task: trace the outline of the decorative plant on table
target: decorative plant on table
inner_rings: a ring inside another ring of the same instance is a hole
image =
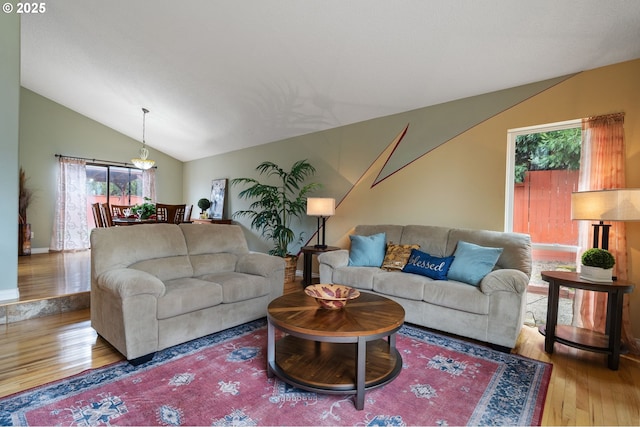
[[[256,199],[247,209],[234,212],[233,217],[247,217],[251,219],[251,227],[260,232],[263,237],[272,242],[274,246],[268,253],[285,258],[288,266],[293,265],[293,272],[295,276],[295,266],[297,262],[297,257],[289,253],[289,245],[296,240],[296,234],[291,227],[292,221],[296,218],[300,219],[306,212],[306,195],[322,186],[318,183],[311,183],[303,184],[306,179],[316,173],[315,168],[305,159],[294,163],[290,171],[286,171],[273,162],[266,161],[256,167],[257,171],[268,178],[276,177],[280,180],[277,185],[262,183],[252,178],[236,178],[231,181],[232,185],[244,184],[250,186],[239,193],[239,199]],[[297,238],[298,242],[302,241],[303,233],[300,233]],[[288,275],[291,276],[291,267],[288,267]],[[286,279],[293,280],[293,276]]]
[[[613,254],[607,250],[599,248],[592,248],[587,250],[582,254],[581,259],[582,266],[581,269],[581,277],[590,280],[608,282],[612,280],[612,272],[615,261]]]
[[[210,200],[206,198],[202,198],[198,200],[197,204],[201,211],[200,217],[203,219],[206,219],[206,213],[205,211],[210,208],[212,204]]]
[[[135,205],[130,209],[134,212],[142,219],[147,219],[151,216],[156,214],[156,209],[155,204],[151,203],[151,198],[148,197],[144,197],[144,203]]]

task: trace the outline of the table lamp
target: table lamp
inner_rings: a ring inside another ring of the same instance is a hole
[[[592,191],[573,192],[571,196],[571,219],[576,220],[592,220],[600,222],[592,224],[594,229],[593,240],[593,247],[598,249],[600,237],[600,229],[602,229],[601,249],[608,250],[609,230],[611,224],[604,224],[604,221],[636,221],[640,220],[640,189],[612,189]]]
[[[317,243],[314,247],[320,249],[325,249],[328,247],[325,243],[325,232],[326,218],[335,214],[335,199],[331,198],[307,198],[307,216],[316,216],[317,218],[318,229]],[[322,219],[322,242],[320,242],[320,222]]]

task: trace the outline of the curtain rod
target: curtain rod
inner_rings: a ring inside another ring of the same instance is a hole
[[[132,166],[136,167],[132,163],[120,162],[108,160],[102,160],[98,159],[86,158],[74,156],[70,156],[59,154],[55,154],[55,157],[62,158],[74,159],[79,160],[84,160],[93,163],[100,163],[108,165],[117,165]],[[152,167],[157,169],[157,166]]]

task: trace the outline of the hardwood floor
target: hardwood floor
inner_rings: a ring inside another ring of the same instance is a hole
[[[524,326],[514,352],[522,356],[553,363],[553,369],[542,421],[542,425],[640,425],[640,359],[627,356],[621,358],[619,371],[612,371],[607,369],[604,355],[582,351],[556,344],[554,353],[550,355],[544,352],[544,339],[536,329]],[[124,359],[110,345],[100,338],[90,326],[89,310],[82,310],[4,325],[0,329],[0,397]],[[28,269],[19,268],[19,275],[27,274],[41,282],[43,290],[48,282],[57,289],[77,289],[80,284],[63,282],[84,281],[82,273],[70,275],[70,270],[78,272],[89,271],[86,265],[70,266],[70,258],[58,253],[44,256],[32,256],[28,263],[32,264]],[[298,281],[285,284],[285,292],[302,288]],[[74,260],[80,264],[89,262],[78,255]]]
[[[18,257],[18,279],[19,301],[29,301],[90,291],[90,251],[59,253],[51,252]]]

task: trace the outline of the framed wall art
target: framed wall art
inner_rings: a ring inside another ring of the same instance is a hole
[[[211,206],[209,209],[209,217],[213,219],[222,219],[224,215],[224,208],[226,195],[227,179],[223,178],[224,179],[216,179],[212,180],[211,193]]]

